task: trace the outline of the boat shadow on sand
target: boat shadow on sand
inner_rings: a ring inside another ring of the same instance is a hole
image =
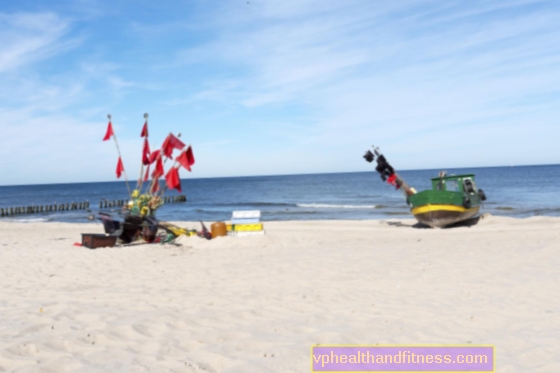
[[[481,221],[490,217],[491,215],[488,213],[487,213],[456,223],[452,225],[440,228],[441,229],[450,229],[454,228],[467,227],[469,228],[476,225]],[[383,222],[390,226],[411,228],[420,229],[434,229],[429,226],[418,222],[412,224],[400,222],[390,222]]]

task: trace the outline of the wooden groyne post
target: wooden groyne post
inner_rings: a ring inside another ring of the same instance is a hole
[[[41,205],[22,206],[12,207],[6,207],[0,208],[0,217],[48,212],[59,211],[88,210],[90,206],[89,200],[84,202],[74,202],[61,204]],[[99,201],[99,209],[107,208],[120,207],[128,205],[129,199],[112,200],[112,201],[104,199]],[[186,202],[187,198],[186,195],[178,195],[176,196],[167,196],[163,197],[163,201],[165,204],[172,203]]]
[[[6,207],[0,208],[0,217],[28,214],[41,213],[45,212],[58,211],[83,210],[89,209],[90,204],[88,200],[84,202],[74,202],[62,204],[42,205],[21,206],[13,207]]]

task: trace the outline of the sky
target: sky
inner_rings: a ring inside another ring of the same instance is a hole
[[[182,169],[181,178],[367,171],[374,170],[361,156],[373,145],[379,146],[396,170],[560,163],[560,4],[556,1],[480,1],[260,0],[110,1],[86,0],[14,1],[0,0],[0,185],[59,183],[116,180],[117,152],[113,142],[102,142],[110,112],[129,179],[138,178],[142,144],[140,136],[144,113],[149,113],[150,146],[158,149],[168,132],[181,133],[181,139],[193,148],[196,161],[192,174]]]

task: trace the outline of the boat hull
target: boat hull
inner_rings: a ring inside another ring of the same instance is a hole
[[[475,206],[468,208],[462,206],[443,204],[426,204],[426,205],[415,207],[411,211],[415,218],[421,223],[429,226],[433,228],[440,228],[452,225],[465,220],[472,218],[479,212],[480,206]]]

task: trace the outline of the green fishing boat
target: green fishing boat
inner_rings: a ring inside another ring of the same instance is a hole
[[[464,221],[473,217],[479,212],[482,201],[487,200],[483,190],[477,188],[474,174],[448,175],[441,171],[438,178],[432,178],[432,189],[418,192],[401,178],[380,152],[378,148],[374,147],[374,152],[367,151],[364,157],[368,163],[377,161],[376,171],[381,175],[381,179],[404,192],[408,204],[414,217],[421,223],[433,227],[446,227]]]
[[[482,189],[477,189],[474,174],[452,175],[447,176],[443,171],[438,178],[431,178],[432,184],[432,189],[419,192],[412,194],[407,197],[407,201],[415,218],[421,223],[433,227],[442,227],[449,226],[476,216],[480,209],[481,203],[486,197]]]

